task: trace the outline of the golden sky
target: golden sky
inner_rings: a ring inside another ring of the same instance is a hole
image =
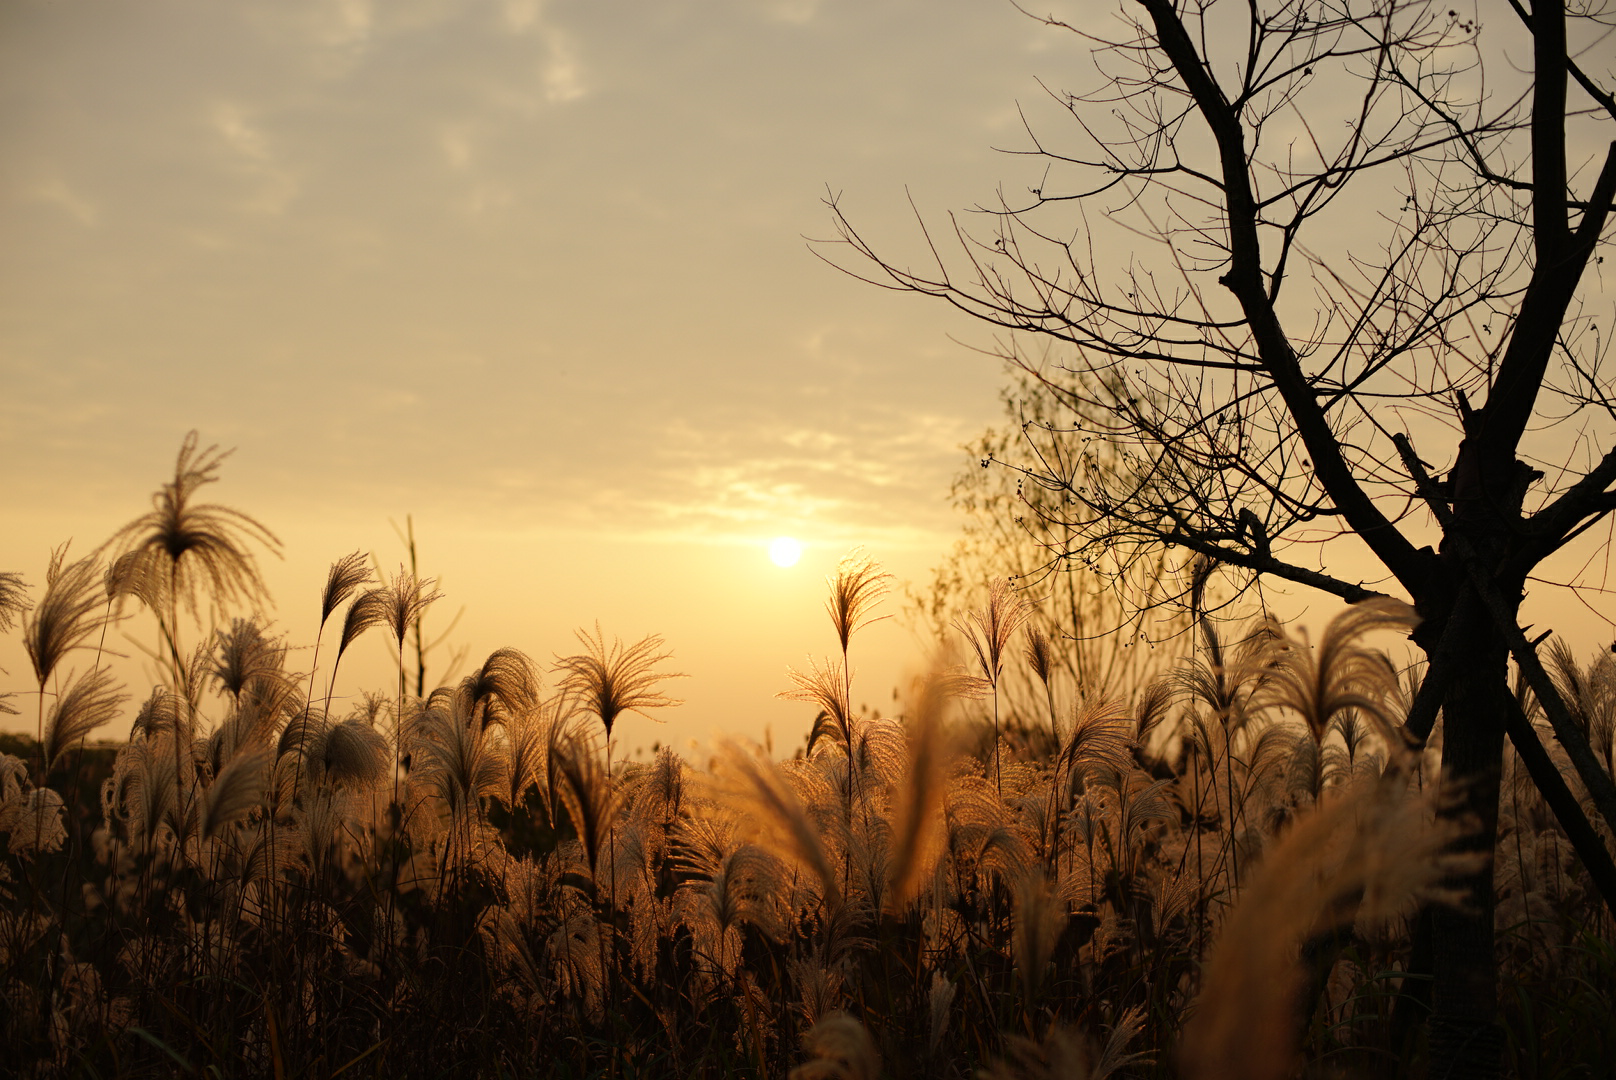
[[[1050,109],[1042,85],[1090,87],[1094,68],[1081,42],[992,0],[266,0],[8,1],[0,6],[0,247],[0,566],[41,584],[50,547],[71,537],[82,554],[147,507],[188,429],[235,452],[209,496],[252,513],[285,540],[286,561],[266,561],[278,630],[310,644],[326,564],[358,548],[392,567],[403,554],[391,523],[413,515],[425,562],[448,594],[428,622],[439,627],[464,608],[453,639],[475,661],[506,644],[548,661],[598,618],[608,637],[663,633],[687,679],[665,728],[625,722],[625,744],[704,739],[718,728],[791,743],[806,726],[805,706],[776,700],[786,668],[835,645],[822,607],[823,577],[848,548],[861,544],[904,579],[921,580],[959,531],[946,494],[966,442],[998,418],[1002,371],[979,353],[992,335],[940,305],[875,290],[816,260],[805,238],[832,235],[827,193],[893,258],[925,257],[909,200],[931,220],[1040,183],[1039,162],[995,151],[1027,145],[1017,108]],[[903,623],[877,623],[855,645],[855,698],[885,708],[894,684],[924,659]],[[1606,640],[1609,618],[1559,599],[1549,615],[1581,644]],[[28,667],[14,636],[0,640],[0,688],[27,689]],[[379,636],[341,694],[388,681]],[[767,562],[766,543],[782,534],[805,541],[802,563],[785,571]],[[151,676],[128,664],[135,693]]]
[[[585,3],[327,0],[14,2],[0,9],[0,450],[1,564],[41,583],[49,547],[71,536],[82,553],[146,507],[188,429],[235,452],[209,496],[252,513],[286,540],[286,562],[268,564],[279,629],[307,644],[326,563],[358,547],[392,563],[402,553],[389,522],[413,513],[428,571],[445,579],[439,622],[465,606],[457,637],[476,657],[507,643],[546,660],[598,617],[608,635],[664,634],[689,678],[662,738],[795,725],[804,707],[775,701],[787,665],[834,644],[821,608],[822,576],[857,543],[907,577],[921,577],[958,529],[946,495],[963,444],[997,416],[998,366],[948,339],[986,344],[986,333],[932,306],[856,284],[812,256],[803,237],[829,235],[828,187],[879,234],[914,240],[905,187],[928,209],[971,206],[1017,170],[993,148],[1017,142],[1016,100],[1041,94],[1034,78],[1073,59],[1045,51],[1052,36],[1005,5],[974,0],[644,0]],[[868,631],[864,698],[880,703],[914,648],[891,620]],[[809,545],[795,570],[771,567],[763,545],[783,533]],[[27,664],[13,639],[0,645],[7,685],[26,686]]]

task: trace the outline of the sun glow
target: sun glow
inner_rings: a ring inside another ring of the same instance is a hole
[[[769,543],[769,557],[774,564],[783,568],[795,565],[800,559],[802,552],[802,545],[792,537],[778,537]]]

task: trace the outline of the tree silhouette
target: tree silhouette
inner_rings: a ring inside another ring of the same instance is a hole
[[[1441,710],[1451,813],[1474,823],[1467,845],[1490,853],[1495,842],[1503,739],[1511,738],[1610,904],[1616,901],[1616,868],[1507,686],[1513,654],[1608,826],[1616,826],[1616,787],[1560,701],[1517,620],[1525,589],[1543,564],[1616,511],[1616,391],[1591,305],[1601,300],[1598,266],[1616,191],[1616,76],[1582,67],[1567,41],[1593,41],[1581,57],[1610,56],[1611,12],[1550,0],[1490,9],[1488,23],[1438,4],[1392,0],[1257,0],[1236,7],[1195,0],[1133,0],[1100,38],[1096,20],[1041,19],[1092,46],[1098,90],[1048,95],[1069,123],[1059,145],[1023,121],[1040,177],[1020,200],[1003,192],[975,225],[956,216],[942,235],[922,224],[927,254],[917,268],[881,252],[830,200],[842,247],[826,254],[845,270],[884,287],[938,298],[1000,329],[998,348],[1064,406],[1060,419],[1023,425],[1039,460],[1021,472],[1047,496],[1027,503],[1051,526],[1057,564],[1125,567],[1170,545],[1258,578],[1273,575],[1353,601],[1400,590],[1424,619],[1413,636],[1430,663],[1405,731],[1423,743]],[[1432,1075],[1497,1075],[1500,1063],[1491,867],[1462,880],[1469,903],[1430,912]]]

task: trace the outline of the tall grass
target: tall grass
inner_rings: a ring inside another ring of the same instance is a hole
[[[853,713],[849,660],[855,631],[875,616],[887,580],[868,555],[850,557],[829,584],[837,654],[790,678],[818,719],[801,749],[780,760],[734,742],[697,764],[662,746],[650,760],[613,760],[609,734],[623,710],[667,708],[668,653],[659,638],[612,645],[598,627],[547,671],[518,649],[499,649],[462,680],[418,696],[403,682],[403,638],[434,589],[410,572],[375,586],[356,555],[332,566],[311,640],[341,615],[337,648],[299,654],[265,628],[247,565],[220,549],[191,576],[151,518],[120,532],[111,564],[56,555],[35,605],[17,575],[0,575],[0,631],[22,627],[40,688],[36,735],[0,753],[0,994],[7,1069],[20,1075],[965,1077],[1290,1076],[1303,1067],[1418,1074],[1418,1046],[1401,1043],[1392,1016],[1420,983],[1410,927],[1422,906],[1451,902],[1443,881],[1473,868],[1438,810],[1441,778],[1406,745],[1400,727],[1406,692],[1370,634],[1408,626],[1412,613],[1388,602],[1348,608],[1313,646],[1270,619],[1243,631],[1199,615],[1197,654],[1148,686],[1087,687],[1051,678],[1062,642],[1043,634],[1013,645],[1033,601],[996,582],[984,610],[961,625],[978,673],[939,668],[893,717]],[[1495,865],[1515,1072],[1547,1076],[1607,1050],[1612,927],[1531,783],[1511,758]],[[119,598],[136,599],[157,627],[169,680],[135,709],[97,660],[76,678],[58,674],[120,610]],[[388,626],[401,680],[333,714],[335,667],[362,633]],[[1555,652],[1552,667],[1602,756],[1612,755],[1611,665]],[[189,441],[158,511],[183,503],[219,463]],[[1027,706],[973,696],[1021,662],[1044,691]],[[213,540],[228,547],[270,536],[244,515],[221,516]],[[191,655],[181,651],[181,613],[211,613]],[[129,721],[127,741],[84,749],[91,731]],[[129,587],[138,552],[159,552],[156,575]]]

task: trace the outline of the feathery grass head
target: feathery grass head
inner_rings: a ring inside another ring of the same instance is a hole
[[[1451,818],[1432,815],[1431,797],[1409,798],[1400,787],[1369,780],[1304,812],[1265,856],[1222,929],[1206,966],[1201,989],[1180,1043],[1181,1073],[1191,1080],[1240,1077],[1244,1080],[1276,1080],[1293,1075],[1298,1062],[1296,1001],[1305,977],[1297,959],[1302,940],[1347,924],[1402,916],[1419,903],[1458,904],[1462,895],[1446,883],[1485,864],[1490,854],[1456,851],[1453,844],[1468,826]]]
[[[201,813],[200,832],[204,839],[215,837],[227,824],[244,819],[261,806],[268,783],[268,769],[271,759],[269,749],[261,745],[254,745],[243,749],[224,764],[206,790]]]
[[[619,800],[586,738],[575,730],[553,732],[548,746],[547,769],[552,797],[560,801],[571,821],[592,874],[596,872],[600,856],[618,814]]]
[[[907,758],[902,782],[898,784],[887,868],[889,904],[898,911],[919,893],[935,868],[947,841],[943,810],[946,800],[947,777],[955,749],[942,725],[942,715],[947,699],[943,683],[931,678],[921,683],[921,697],[905,726]]]
[[[15,621],[28,607],[24,593],[28,587],[20,574],[15,572],[0,572],[0,632],[8,631],[15,625]]]
[[[1267,678],[1274,659],[1274,624],[1264,621],[1230,648],[1212,619],[1204,615],[1200,619],[1204,650],[1173,672],[1172,678],[1177,691],[1206,706],[1217,720],[1232,731],[1242,727],[1249,718],[1247,706],[1251,697]]]
[[[44,762],[47,775],[60,758],[94,730],[115,720],[126,697],[106,669],[96,668],[74,680],[53,705],[44,732]]]
[[[875,620],[870,612],[890,590],[893,575],[882,571],[879,564],[862,548],[856,548],[839,562],[836,573],[826,580],[830,590],[827,606],[843,652],[847,651],[851,636],[861,627]]]
[[[355,591],[372,580],[372,573],[362,553],[357,551],[339,559],[331,564],[321,598],[321,614],[320,625],[322,629],[336,609],[342,605]]]
[[[1411,630],[1420,620],[1411,607],[1390,597],[1376,597],[1351,605],[1330,621],[1316,650],[1305,639],[1292,639],[1277,622],[1270,622],[1270,635],[1276,644],[1274,662],[1268,670],[1262,698],[1264,706],[1289,708],[1304,720],[1315,743],[1321,743],[1337,715],[1348,709],[1356,709],[1373,723],[1394,754],[1404,749],[1398,729],[1399,720],[1386,703],[1397,691],[1398,673],[1383,653],[1359,646],[1360,638],[1377,629]]]
[[[65,655],[76,648],[84,647],[88,639],[104,625],[103,604],[99,569],[93,556],[66,563],[67,545],[52,552],[48,568],[45,596],[29,613],[24,625],[24,644],[39,684],[43,686]]]
[[[345,614],[338,650],[339,659],[347,650],[366,630],[387,618],[389,607],[391,591],[387,586],[380,586],[365,591],[349,606]]]
[[[226,506],[198,502],[200,489],[217,481],[220,466],[229,453],[212,446],[200,450],[195,430],[186,435],[176,460],[174,479],[165,483],[153,497],[153,509],[121,528],[108,543],[126,552],[140,550],[159,552],[166,558],[176,595],[168,598],[172,604],[183,601],[188,610],[197,611],[197,592],[204,587],[213,602],[221,605],[238,600],[252,603],[267,600],[267,592],[249,543],[260,543],[278,556],[281,542],[266,526],[244,512]]]
[[[162,614],[167,611],[165,557],[159,549],[138,548],[118,554],[108,563],[103,580],[104,587],[108,601],[114,603],[121,613],[123,599],[132,596],[154,613]]]
[[[853,721],[847,694],[847,683],[844,666],[838,660],[827,660],[823,664],[811,660],[807,673],[787,667],[787,676],[797,685],[797,689],[781,692],[777,696],[783,699],[809,703],[817,707],[816,718],[808,740],[807,750],[811,754],[820,739],[829,736],[851,755]]]
[[[1050,686],[1054,669],[1055,657],[1053,644],[1048,636],[1040,627],[1033,625],[1027,628],[1025,647],[1025,656],[1030,667],[1041,683],[1046,687]]]
[[[848,1014],[838,1011],[824,1016],[803,1037],[803,1046],[811,1059],[789,1071],[788,1080],[877,1080],[881,1074],[881,1060],[873,1040],[863,1024]]]
[[[441,598],[442,594],[435,589],[436,579],[422,579],[401,567],[391,582],[379,591],[381,608],[380,620],[386,623],[394,636],[395,644],[401,647],[406,633],[422,616],[429,605]]]
[[[185,712],[185,704],[182,698],[166,687],[159,686],[154,688],[151,694],[138,710],[133,723],[132,734],[138,734],[149,740],[155,738],[164,733],[173,733],[180,728]]]
[[[532,660],[520,650],[508,647],[495,650],[479,668],[463,681],[472,699],[473,711],[485,727],[493,723],[506,724],[514,717],[530,712],[538,705],[540,698],[539,676]]]
[[[587,651],[557,659],[556,668],[564,673],[563,684],[584,708],[599,717],[609,739],[617,718],[626,711],[648,716],[647,709],[677,706],[683,702],[660,691],[657,685],[669,679],[686,677],[684,673],[657,671],[657,665],[671,658],[672,652],[662,651],[665,639],[654,633],[627,647],[615,637],[608,647],[598,622],[593,636],[582,630],[574,632]]]
[[[1007,577],[993,581],[986,608],[971,610],[963,618],[955,620],[955,626],[965,637],[975,655],[983,677],[996,689],[1002,674],[1005,650],[1014,634],[1032,614],[1032,609]]]
[[[262,625],[256,617],[234,619],[229,629],[217,632],[217,645],[210,672],[223,691],[238,700],[249,686],[266,679],[273,679],[281,674],[285,649],[284,644],[267,636]]]
[[[740,835],[757,841],[789,862],[801,863],[817,878],[828,906],[835,911],[841,904],[841,893],[825,843],[800,800],[775,765],[736,744],[727,742],[720,751],[722,782],[714,794],[716,801],[730,811]]]
[[[1074,707],[1072,725],[1058,759],[1058,767],[1071,770],[1074,776],[1086,775],[1098,769],[1120,774],[1125,772],[1131,763],[1129,751],[1133,743],[1131,727],[1135,726],[1119,703],[1099,699],[1092,699]]]

